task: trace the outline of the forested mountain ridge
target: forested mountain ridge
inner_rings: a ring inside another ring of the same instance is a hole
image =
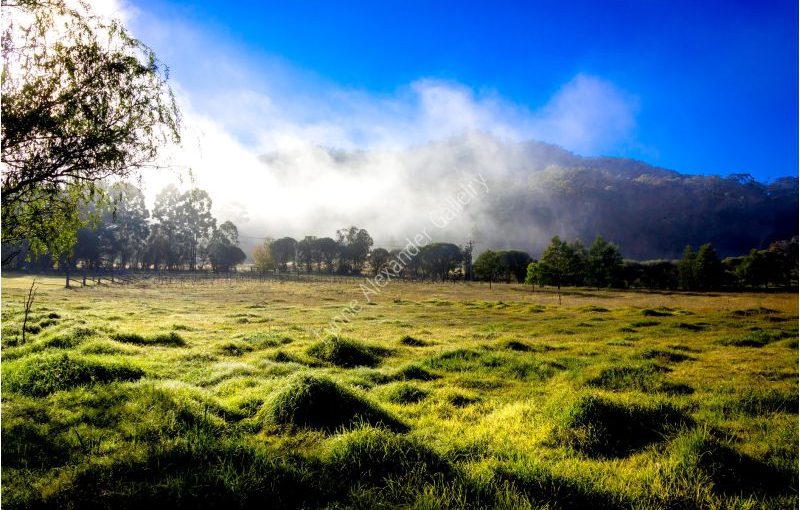
[[[748,175],[736,174],[727,177],[687,175],[650,166],[638,161],[614,158],[574,158],[557,165],[532,169],[525,178],[496,187],[496,192],[489,196],[491,216],[499,223],[533,224],[540,229],[587,241],[600,233],[623,247],[625,256],[640,259],[677,257],[684,246],[712,242],[723,255],[745,254],[752,247],[766,247],[771,241],[790,238],[798,234],[798,179],[793,177],[785,177],[768,184],[759,183]]]
[[[746,254],[752,247],[766,248],[772,241],[791,238],[798,233],[798,178],[784,177],[764,185],[745,173],[727,176],[687,175],[631,159],[611,157],[583,157],[551,144],[534,141],[514,142],[475,132],[396,151],[346,151],[316,147],[311,158],[288,154],[277,152],[262,156],[264,165],[285,184],[310,180],[309,160],[314,162],[314,176],[324,175],[354,189],[377,176],[395,183],[389,196],[367,191],[376,198],[357,207],[338,200],[317,200],[316,210],[327,211],[323,216],[336,217],[338,223],[317,228],[318,219],[307,221],[307,231],[328,231],[340,224],[352,223],[366,226],[380,244],[393,245],[429,222],[426,216],[459,189],[460,184],[479,174],[487,179],[488,191],[464,208],[446,230],[437,233],[439,239],[461,244],[471,239],[478,243],[478,250],[511,248],[522,249],[537,257],[554,234],[566,239],[579,239],[588,245],[598,234],[619,245],[625,257],[639,259],[678,258],[685,246],[712,242],[722,256]]]

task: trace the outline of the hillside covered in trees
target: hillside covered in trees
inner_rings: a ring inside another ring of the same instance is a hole
[[[764,249],[772,242],[798,235],[798,178],[786,177],[764,184],[743,173],[726,176],[687,175],[628,159],[609,157],[582,157],[556,146],[534,141],[514,142],[475,132],[410,148],[378,151],[344,151],[319,147],[265,154],[262,159],[265,169],[281,192],[275,199],[289,195],[293,204],[308,202],[307,207],[272,207],[269,200],[259,196],[261,210],[247,210],[253,225],[241,225],[244,231],[267,231],[273,236],[288,234],[298,237],[311,232],[331,232],[345,224],[364,225],[381,245],[396,246],[430,222],[429,217],[466,182],[479,176],[486,179],[488,190],[465,207],[437,238],[459,244],[472,238],[480,249],[523,249],[531,253],[541,253],[554,233],[565,239],[580,239],[588,245],[598,234],[624,248],[625,256],[638,259],[680,258],[684,246],[712,242],[722,257],[744,254],[754,247]],[[324,188],[314,189],[315,182],[325,182]],[[349,200],[340,199],[345,192]]]

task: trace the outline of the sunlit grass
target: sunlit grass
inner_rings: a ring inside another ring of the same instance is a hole
[[[576,289],[563,292],[561,307],[555,293],[511,285],[392,283],[368,306],[353,282],[214,282],[63,289],[61,279],[41,279],[24,345],[21,340],[22,304],[31,278],[7,277],[3,278],[2,503],[7,508],[139,507],[154,500],[177,507],[373,507],[405,505],[422,508],[606,508],[629,507],[785,508],[797,506],[797,296],[788,294],[737,294],[697,295]],[[362,300],[362,310],[336,332],[325,331],[333,317],[354,300]]]

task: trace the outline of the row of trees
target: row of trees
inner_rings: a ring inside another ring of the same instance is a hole
[[[645,288],[694,290],[705,291],[744,286],[770,286],[789,287],[798,283],[798,238],[787,241],[773,242],[767,250],[752,250],[748,255],[741,257],[731,257],[721,260],[710,243],[704,244],[695,252],[691,245],[685,248],[682,258],[678,261],[661,260],[644,262],[624,260],[618,247],[598,236],[587,251],[579,241],[566,242],[555,236],[538,261],[533,261],[528,265],[525,282],[531,284],[562,286],[590,286],[600,288],[640,287]],[[485,254],[476,261],[476,269],[484,256],[493,261],[493,256]]]
[[[146,208],[144,194],[130,183],[119,182],[104,186],[101,194],[83,204],[79,215],[92,219],[90,224],[77,230],[77,240],[72,250],[58,258],[59,266],[80,267],[94,270],[116,268],[167,270],[185,269],[192,270],[210,265],[214,271],[226,271],[245,261],[246,256],[239,246],[238,228],[232,222],[226,221],[218,225],[211,212],[212,201],[207,192],[196,188],[181,193],[174,185],[167,186],[157,195],[152,213]],[[29,245],[24,241],[15,246],[4,245],[5,252],[19,252],[12,264],[11,268],[21,268],[29,254]],[[45,269],[55,264],[51,253],[34,258],[30,266],[34,269]]]
[[[626,261],[616,245],[598,236],[587,250],[580,241],[564,241],[555,236],[537,261],[521,250],[485,251],[472,263],[472,244],[462,247],[451,243],[435,242],[414,249],[412,254],[400,249],[373,248],[373,238],[366,229],[353,226],[337,230],[335,237],[306,236],[299,241],[289,237],[266,241],[252,252],[257,270],[332,273],[352,275],[377,274],[391,266],[393,277],[417,279],[503,281],[556,286],[590,286],[600,288],[636,287],[662,289],[713,290],[726,287],[790,286],[797,281],[797,239],[772,243],[768,249],[751,251],[748,255],[721,260],[711,244],[701,245],[697,251],[688,245],[679,261]],[[154,269],[159,270],[194,270],[210,266],[215,271],[230,271],[247,258],[239,246],[238,228],[229,220],[218,225],[211,212],[212,200],[206,191],[195,188],[182,192],[170,184],[157,195],[152,212],[147,209],[144,196],[138,188],[125,181],[102,186],[98,195],[83,204],[79,215],[92,219],[91,224],[78,229],[74,248],[54,260],[51,255],[34,256],[26,267],[33,269],[47,269],[57,262],[61,267]],[[30,247],[25,241],[12,245],[4,244],[3,251],[20,253],[10,268],[22,269]],[[398,272],[392,262],[401,258],[403,262]]]
[[[410,253],[400,249],[372,248],[374,241],[366,229],[352,226],[336,231],[336,238],[307,236],[298,241],[293,238],[268,239],[253,250],[252,257],[256,268],[260,271],[285,271],[289,270],[333,274],[360,275],[366,273],[376,275],[387,268],[393,261],[402,260],[398,271],[392,270],[392,277],[445,280],[464,277],[470,273],[472,246],[460,247],[454,244],[437,242],[422,246]]]

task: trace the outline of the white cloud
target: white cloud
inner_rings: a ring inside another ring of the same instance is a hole
[[[427,213],[445,197],[459,175],[473,174],[504,175],[520,164],[496,153],[495,138],[512,141],[539,139],[585,154],[596,154],[631,142],[635,127],[636,101],[599,77],[580,74],[564,85],[547,103],[535,109],[520,105],[491,92],[479,92],[461,83],[424,78],[402,86],[388,95],[342,87],[274,56],[257,53],[183,20],[164,20],[115,0],[102,0],[104,12],[121,12],[134,34],[153,47],[162,60],[172,67],[172,81],[184,114],[184,144],[169,151],[169,160],[178,168],[191,167],[195,185],[210,191],[220,220],[233,219],[244,233],[259,235],[332,235],[336,228],[355,223],[366,227],[385,240],[398,239],[427,225]],[[152,197],[161,186],[177,178],[174,172],[146,175],[147,193]],[[471,213],[451,227],[463,233],[479,221],[480,204],[475,204]],[[363,155],[342,161],[318,146],[367,151]],[[468,133],[467,137],[455,145],[437,141]],[[266,164],[260,156],[276,153],[280,153]]]

